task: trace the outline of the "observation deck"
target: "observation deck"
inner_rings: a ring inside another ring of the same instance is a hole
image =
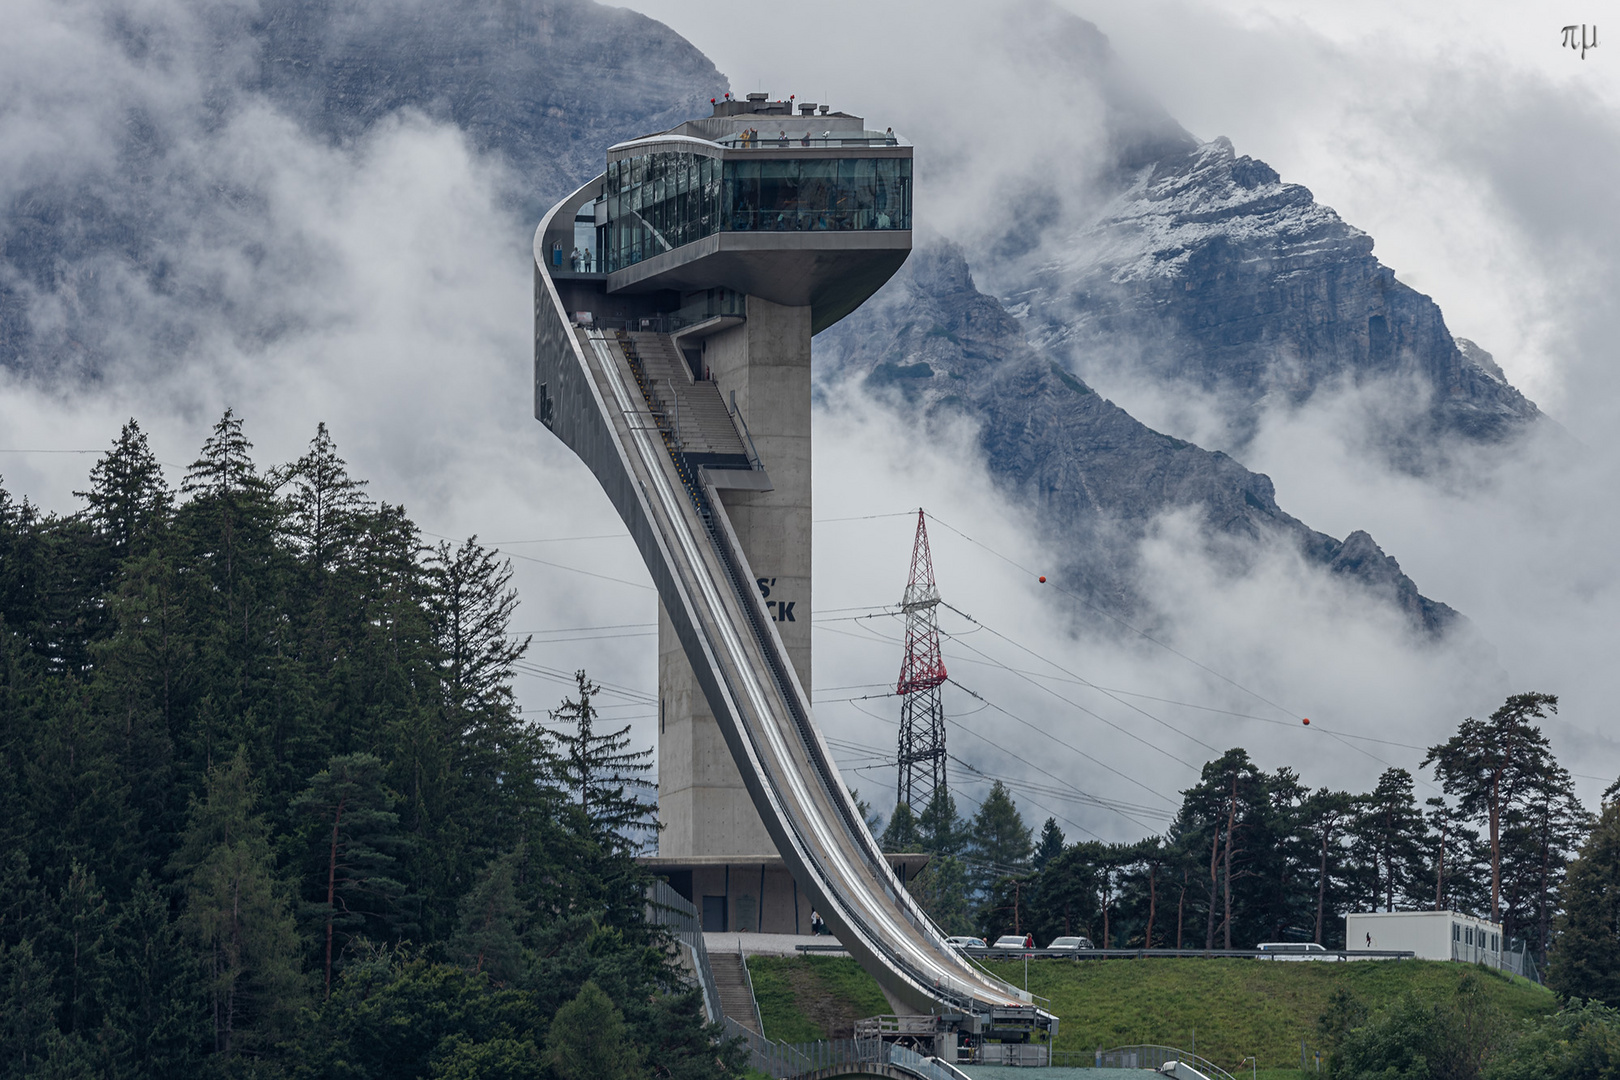
[[[863,118],[809,103],[773,102],[755,93],[747,101],[717,100],[714,115],[608,148],[605,172],[581,189],[555,214],[539,248],[553,277],[599,281],[602,295],[655,297],[650,314],[674,315],[700,292],[722,289],[788,306],[812,308],[812,334],[840,320],[893,275],[910,252],[912,219],[912,146],[889,131],[869,130]]]

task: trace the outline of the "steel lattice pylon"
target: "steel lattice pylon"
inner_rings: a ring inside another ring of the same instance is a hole
[[[898,801],[908,804],[916,814],[922,814],[937,793],[946,791],[946,745],[940,686],[948,678],[940,650],[936,611],[940,600],[933,570],[924,514],[919,508],[910,575],[901,606],[907,618],[905,652],[896,690],[902,701],[898,751],[899,780]]]

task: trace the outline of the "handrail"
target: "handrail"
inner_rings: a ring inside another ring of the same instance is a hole
[[[745,953],[738,952],[738,962],[742,970],[743,978],[748,991],[750,1003],[757,1028],[762,1036],[764,1035],[762,1017],[759,1007]]]
[[[701,919],[696,908],[664,881],[660,880],[649,886],[645,921],[667,927],[679,943],[692,953],[693,970],[703,998],[704,1008],[709,1023],[721,1023],[723,1013],[701,926]]]

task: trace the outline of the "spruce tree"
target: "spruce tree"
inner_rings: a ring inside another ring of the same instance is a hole
[[[1004,876],[1021,874],[1027,869],[1032,848],[1031,832],[1023,820],[1003,783],[997,780],[969,825],[967,853],[974,867],[974,888],[981,894],[987,894],[995,881]]]
[[[113,562],[118,563],[145,550],[165,528],[173,509],[174,496],[139,424],[132,418],[125,425],[110,451],[91,468],[89,491],[74,493],[87,500],[87,514]]]
[[[200,951],[202,982],[208,993],[214,1053],[224,1058],[267,1053],[288,1031],[302,1003],[303,981],[299,971],[296,927],[275,869],[267,825],[256,811],[256,794],[243,749],[232,760],[209,770],[204,798],[193,802],[186,834],[170,868],[184,889],[183,929],[188,940]]]
[[[546,1040],[546,1060],[560,1080],[634,1080],[642,1075],[641,1054],[631,1040],[623,1015],[606,993],[593,980],[586,980],[575,998],[558,1010],[551,1023]]]
[[[595,729],[597,715],[593,702],[598,689],[582,670],[575,673],[577,698],[567,698],[551,715],[552,720],[568,726],[555,736],[560,748],[557,764],[561,780],[590,835],[607,851],[632,852],[640,847],[655,817],[656,805],[648,796],[653,786],[645,777],[651,768],[652,750],[630,750],[630,725],[599,735]]]
[[[516,869],[522,853],[515,850],[493,860],[480,872],[471,889],[459,904],[459,930],[450,943],[451,953],[472,973],[486,973],[498,983],[510,983],[524,971],[524,957],[519,930],[523,912],[514,887]]]
[[[396,851],[401,847],[397,815],[391,810],[395,799],[383,786],[383,762],[373,754],[359,753],[333,757],[326,768],[315,774],[292,802],[295,813],[304,820],[308,850],[304,913],[320,927],[324,994],[330,996],[334,961],[348,941],[365,932],[376,939],[398,939],[402,934],[404,889],[395,876]]]
[[[936,855],[951,856],[961,856],[968,842],[967,827],[958,814],[954,798],[946,788],[936,790],[916,822],[922,850]]]
[[[880,846],[884,852],[898,853],[913,853],[923,850],[920,832],[917,821],[908,804],[902,802],[897,804],[879,840]]]
[[[1058,854],[1063,850],[1065,838],[1054,817],[1048,817],[1044,824],[1031,861],[1032,868],[1039,873]]]

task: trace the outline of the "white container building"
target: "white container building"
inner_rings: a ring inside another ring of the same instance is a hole
[[[1410,912],[1363,912],[1346,914],[1346,948],[1354,950],[1411,950],[1418,959],[1476,962],[1526,975],[1523,953],[1503,950],[1502,924],[1454,911],[1414,911]]]

